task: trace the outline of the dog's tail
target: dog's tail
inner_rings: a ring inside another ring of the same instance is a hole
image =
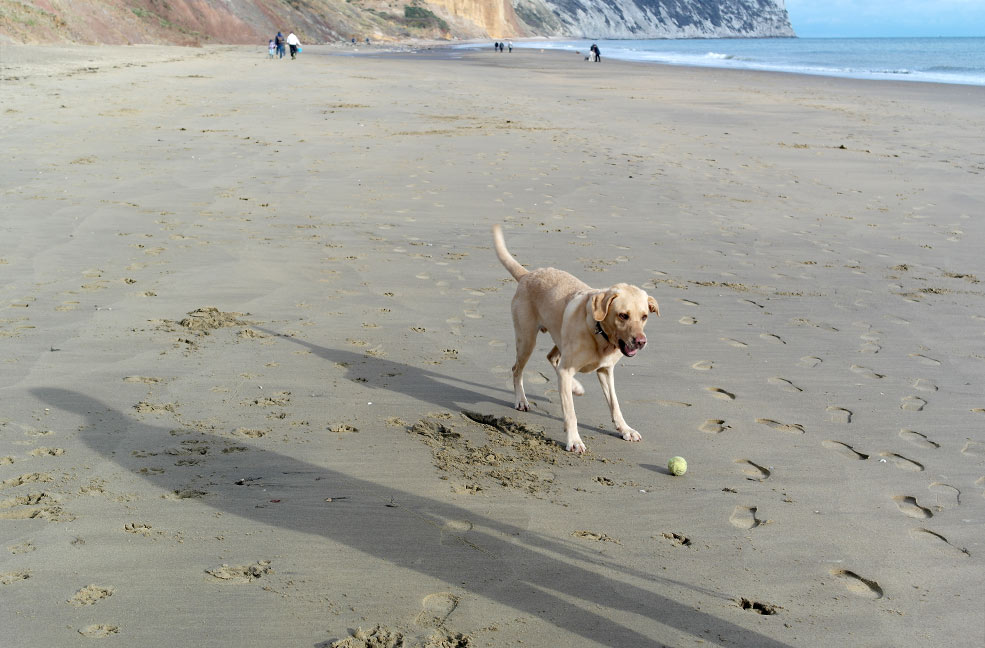
[[[504,266],[517,281],[529,272],[516,261],[507,249],[505,243],[501,228],[499,224],[493,225],[493,234],[495,250],[499,259]]]

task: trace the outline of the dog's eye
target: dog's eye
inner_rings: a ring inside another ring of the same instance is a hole
[[[623,320],[627,320],[629,319],[629,315],[626,313],[620,313],[619,316],[619,318]]]
[[[648,316],[647,314],[643,314],[641,318],[643,320],[641,321],[646,321]]]

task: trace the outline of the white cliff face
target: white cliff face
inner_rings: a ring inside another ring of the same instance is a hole
[[[528,26],[531,34],[592,38],[631,39],[664,38],[775,37],[795,37],[783,0],[513,0],[517,16]],[[552,15],[555,20],[541,20],[543,15]]]

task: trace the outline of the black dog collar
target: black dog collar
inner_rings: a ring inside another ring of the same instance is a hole
[[[600,334],[607,343],[611,344],[610,338],[603,330],[599,321],[596,321],[596,325],[595,334]]]

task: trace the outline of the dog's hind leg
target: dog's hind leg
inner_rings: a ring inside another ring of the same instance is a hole
[[[560,361],[560,351],[556,344],[548,354],[547,358],[556,371]],[[571,379],[572,383],[572,394],[576,396],[584,395],[585,391],[583,386],[577,379],[572,377]]]
[[[525,395],[523,383],[523,371],[534,349],[538,332],[538,328],[531,313],[519,313],[515,309],[513,313],[516,350],[516,361],[512,368],[512,373],[515,395],[515,409],[522,411],[529,411],[529,404]]]

